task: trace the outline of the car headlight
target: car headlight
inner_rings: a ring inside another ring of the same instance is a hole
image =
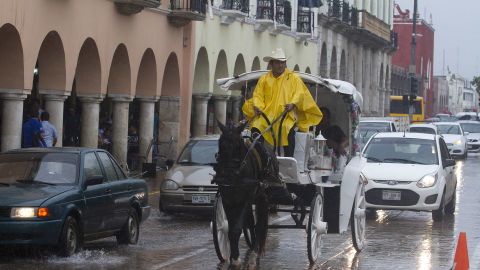
[[[175,190],[179,189],[179,186],[175,181],[171,180],[167,180],[162,183],[162,190]]]
[[[435,175],[427,175],[422,178],[422,179],[417,182],[417,187],[422,188],[426,188],[434,186],[436,183],[437,177],[436,173]]]
[[[49,216],[49,212],[48,208],[43,207],[39,208],[35,207],[13,207],[11,210],[11,215],[10,213],[11,218],[31,218],[40,217],[40,218]]]
[[[368,183],[368,178],[362,173],[360,173],[360,177],[359,181],[365,185],[369,184]]]
[[[454,142],[455,145],[459,145],[463,143],[462,142],[461,140],[458,140]]]

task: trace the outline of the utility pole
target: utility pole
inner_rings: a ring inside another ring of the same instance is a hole
[[[417,0],[414,0],[413,22],[412,29],[412,33],[411,50],[410,59],[409,74],[410,80],[409,113],[409,120],[411,124],[413,117],[414,107],[414,103],[418,90],[418,82],[416,76],[416,34],[417,12]]]

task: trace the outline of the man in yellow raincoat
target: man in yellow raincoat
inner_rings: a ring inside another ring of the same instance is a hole
[[[286,58],[285,54],[281,48],[277,48],[271,55],[263,58],[263,60],[270,63],[272,68],[269,72],[260,78],[253,94],[253,104],[256,114],[263,112],[271,122],[282,114],[285,109],[288,113],[282,125],[282,136],[280,141],[278,140],[280,120],[273,127],[276,138],[278,144],[284,147],[284,155],[293,157],[295,144],[295,126],[302,132],[307,132],[309,127],[317,125],[322,120],[322,113],[301,78],[296,74],[286,68]],[[267,122],[261,117],[255,117],[251,124],[252,128],[256,128],[261,132],[265,130],[268,126]],[[265,132],[263,135],[266,141],[273,145],[273,139],[270,132]]]

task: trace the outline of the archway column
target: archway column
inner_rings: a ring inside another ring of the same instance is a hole
[[[241,106],[242,96],[231,96],[232,104],[232,119],[235,123],[236,122],[240,121],[242,113],[241,110],[242,109]]]
[[[161,96],[159,103],[159,126],[158,135],[160,143],[158,151],[169,158],[175,159],[177,155],[177,145],[180,132],[180,97],[174,96]],[[170,146],[170,138],[173,137],[173,140]]]
[[[2,102],[2,116],[1,143],[1,150],[2,152],[13,149],[20,148],[21,146],[22,127],[23,107],[23,102],[27,96],[23,91],[20,93],[4,93],[0,94],[0,98]]]
[[[153,138],[154,130],[154,116],[155,102],[159,99],[156,97],[143,97],[139,98],[140,104],[140,113],[139,118],[140,116],[139,139],[139,151],[140,155],[145,155],[146,162],[151,162],[152,152],[147,153],[148,147],[150,143]]]
[[[230,96],[226,95],[214,95],[214,99],[215,103],[214,108],[215,106],[215,118],[223,124],[226,124],[227,108],[227,102]],[[215,134],[220,134],[221,132],[216,122],[215,123]]]
[[[41,93],[44,91],[40,91],[41,94],[44,94],[43,97],[45,101],[45,110],[49,113],[50,117],[49,122],[56,128],[57,134],[57,142],[56,146],[61,148],[63,140],[63,123],[64,107],[64,103],[68,96],[64,94],[53,94]]]
[[[127,162],[128,140],[128,120],[129,106],[133,98],[128,95],[112,94],[108,94],[113,103],[113,111],[112,134],[112,153],[122,168],[127,169]]]
[[[103,96],[78,96],[82,106],[81,121],[81,130],[80,143],[82,147],[98,148],[98,136],[99,120],[100,104],[103,99]]]
[[[206,93],[202,94],[194,94],[193,97],[194,101],[193,130],[193,136],[195,137],[202,136],[206,134],[207,122],[207,118],[208,100],[210,99],[211,95],[212,94]]]

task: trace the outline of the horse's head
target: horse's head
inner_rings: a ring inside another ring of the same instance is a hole
[[[242,131],[245,129],[245,124],[236,125],[232,122],[227,123],[227,125],[224,125],[218,121],[217,121],[220,129],[222,133],[219,139],[219,150],[217,160],[218,163],[228,167],[233,166],[237,166],[244,158],[246,153],[246,149],[242,135]]]

